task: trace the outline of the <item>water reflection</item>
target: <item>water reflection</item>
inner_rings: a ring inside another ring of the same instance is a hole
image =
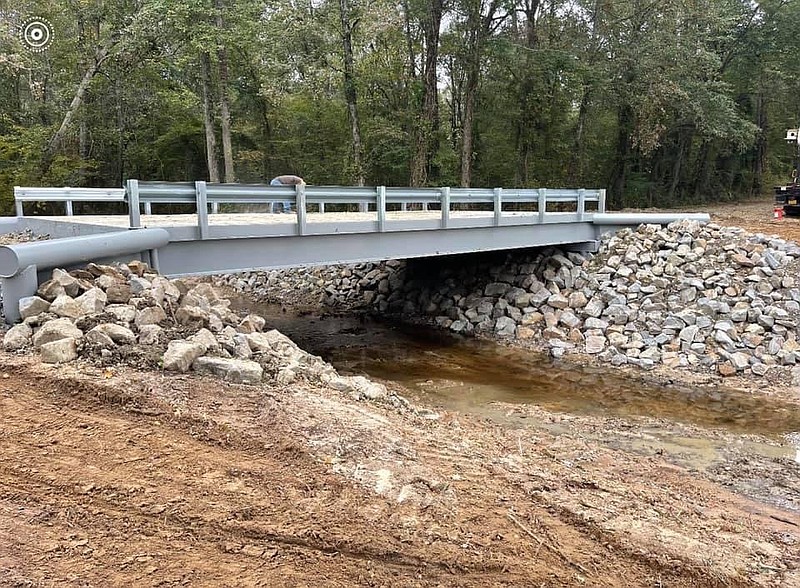
[[[383,323],[354,315],[318,317],[290,315],[277,307],[240,300],[236,303],[267,317],[269,326],[279,329],[308,351],[321,356],[345,373],[359,373],[399,383],[431,399],[450,406],[466,403],[475,406],[492,402],[531,403],[550,411],[589,415],[618,416],[648,416],[707,427],[720,427],[735,433],[752,433],[779,439],[791,431],[800,431],[800,412],[793,406],[772,399],[768,402],[740,391],[721,388],[645,385],[610,369],[577,366],[555,361],[543,355],[472,339],[464,339],[433,329]],[[800,443],[798,439],[798,456],[800,460]]]

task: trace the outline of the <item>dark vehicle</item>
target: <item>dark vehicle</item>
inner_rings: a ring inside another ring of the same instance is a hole
[[[783,207],[783,212],[785,216],[800,216],[800,184],[796,182],[788,185],[775,187],[775,207]]]
[[[800,183],[798,183],[798,174],[800,171],[800,129],[787,129],[786,140],[788,144],[797,146],[794,168],[792,172],[792,182],[787,185],[775,187],[775,201],[776,215],[781,207],[785,216],[800,216]]]

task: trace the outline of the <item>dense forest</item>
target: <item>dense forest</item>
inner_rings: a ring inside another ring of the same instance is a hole
[[[610,207],[697,203],[764,193],[789,178],[794,150],[784,142],[785,131],[800,121],[800,2],[781,0],[311,0],[57,0],[38,2],[0,0],[0,213],[11,213],[14,185],[120,186],[126,178],[258,183],[285,172],[301,175],[311,184],[608,188]],[[31,19],[42,19],[52,37],[43,46],[32,46],[24,31]]]

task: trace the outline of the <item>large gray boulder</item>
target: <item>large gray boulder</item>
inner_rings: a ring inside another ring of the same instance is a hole
[[[31,327],[23,323],[14,326],[7,331],[3,339],[3,348],[8,351],[13,351],[25,348],[31,345],[32,331]]]
[[[95,327],[88,332],[87,336],[94,331],[100,332],[109,337],[116,345],[127,345],[136,343],[137,338],[135,333],[126,327],[112,323],[103,323]]]
[[[73,338],[65,338],[43,344],[40,349],[41,359],[44,363],[49,363],[53,364],[60,363],[65,363],[76,359],[78,355],[77,353],[76,340]]]
[[[75,319],[85,314],[81,304],[67,294],[61,294],[50,305],[49,311],[61,317],[65,317]]]
[[[168,345],[168,347],[163,357],[163,369],[171,371],[187,372],[195,360],[201,356],[205,351],[202,345],[184,340],[172,340]]]
[[[63,339],[80,339],[83,335],[82,331],[71,322],[70,318],[59,318],[47,322],[34,333],[32,340],[35,347],[38,348],[45,344]]]
[[[192,369],[199,373],[210,373],[231,382],[255,384],[261,381],[263,374],[263,368],[257,362],[249,360],[204,356],[196,358],[192,364]]]
[[[20,314],[22,320],[38,315],[49,310],[50,306],[50,302],[38,296],[30,296],[21,298],[18,306]]]

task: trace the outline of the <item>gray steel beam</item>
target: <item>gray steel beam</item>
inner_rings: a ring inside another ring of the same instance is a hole
[[[169,241],[169,233],[164,229],[152,228],[84,236],[72,238],[30,242],[0,247],[0,276],[7,278],[13,277],[30,266],[36,266],[40,269],[47,269],[69,264],[92,261],[99,258],[111,257],[122,254],[139,252],[165,246]]]
[[[595,241],[595,227],[589,223],[554,223],[543,225],[475,228],[465,229],[452,228],[445,230],[323,235],[306,235],[301,238],[288,236],[173,242],[159,249],[160,272],[169,276],[210,274],[272,268],[314,265],[323,265],[456,254],[496,250],[525,248],[549,245],[588,243]]]
[[[664,212],[662,213],[595,213],[592,218],[592,222],[596,225],[637,226],[640,224],[668,224],[675,221],[682,220],[693,220],[706,223],[711,221],[709,213],[692,213]]]

